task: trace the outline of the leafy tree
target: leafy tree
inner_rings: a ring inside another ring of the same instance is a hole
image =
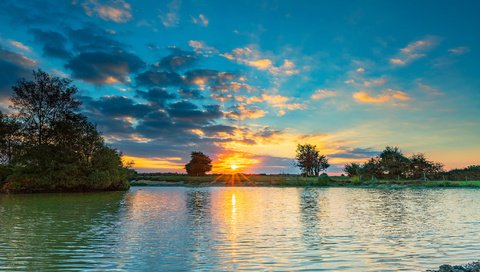
[[[360,164],[356,163],[348,163],[350,164],[346,164],[344,168],[344,172],[350,177],[359,176],[361,175],[362,168]]]
[[[71,85],[71,81],[50,75],[38,69],[33,74],[33,80],[21,80],[13,87],[12,108],[15,122],[10,121],[2,116],[0,123],[0,141],[2,157],[6,157],[11,171],[2,171],[8,174],[3,175],[4,184],[0,190],[14,192],[76,191],[109,190],[126,190],[129,186],[128,180],[133,171],[124,166],[121,159],[121,155],[118,151],[107,146],[93,124],[84,116],[78,112],[80,103],[75,97],[78,88]],[[14,152],[7,152],[12,148],[3,148],[9,145],[7,139],[16,139]]]
[[[204,176],[207,172],[211,171],[212,167],[212,161],[208,156],[201,152],[192,152],[191,155],[191,159],[189,163],[185,165],[185,169],[186,169],[188,175],[200,176]]]
[[[380,161],[380,167],[382,170],[383,177],[389,179],[396,178],[405,177],[406,170],[408,169],[409,159],[405,157],[398,147],[387,146],[379,155]]]
[[[324,155],[320,155],[319,151],[317,150],[315,145],[307,144],[302,145],[298,143],[296,153],[296,166],[299,167],[303,176],[319,176],[320,172],[326,170],[329,166],[327,157]]]
[[[53,125],[64,120],[69,116],[73,115],[77,111],[81,103],[74,97],[78,90],[76,87],[71,85],[71,80],[53,76],[41,70],[33,71],[33,80],[22,79],[18,81],[17,85],[13,86],[12,109],[16,112],[16,116],[22,124],[26,139],[30,145],[37,146],[48,143],[51,141]]]
[[[15,155],[18,151],[18,148],[20,144],[20,125],[15,118],[5,115],[0,111],[0,164],[7,164],[11,163]]]
[[[408,174],[407,172],[408,177],[416,179],[420,178],[427,179],[428,176],[432,177],[436,175],[441,172],[443,168],[443,164],[433,162],[426,159],[425,155],[421,153],[417,153],[412,155],[409,159]]]

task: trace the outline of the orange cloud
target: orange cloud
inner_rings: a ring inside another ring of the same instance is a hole
[[[96,0],[91,0],[83,2],[82,6],[85,12],[89,16],[96,15],[104,20],[108,21],[112,21],[118,23],[124,23],[130,20],[132,17],[130,4],[122,0],[111,1],[105,4],[100,3]]]
[[[376,96],[372,95],[368,92],[363,90],[355,93],[354,92],[353,97],[357,102],[364,103],[384,103],[389,102],[408,101],[413,99],[406,93],[402,91],[398,90],[395,90],[389,89]]]

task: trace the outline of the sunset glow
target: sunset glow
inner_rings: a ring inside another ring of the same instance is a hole
[[[30,76],[32,70],[39,68],[58,76],[71,79],[80,91],[81,111],[94,124],[110,146],[123,152],[125,161],[135,161],[134,168],[141,172],[171,172],[184,173],[191,151],[201,151],[213,159],[213,173],[300,173],[292,162],[297,144],[311,143],[330,159],[329,173],[341,174],[346,163],[362,163],[379,153],[387,145],[399,146],[406,155],[422,152],[430,159],[444,164],[446,169],[479,164],[480,142],[480,83],[477,70],[480,42],[472,26],[479,25],[475,1],[451,9],[450,4],[428,0],[415,3],[415,14],[410,4],[380,1],[376,3],[323,1],[280,1],[273,4],[268,1],[216,1],[205,3],[190,0],[148,1],[115,1],[97,0],[32,2],[7,0],[0,2],[2,32],[0,39],[0,111],[9,112],[11,88],[18,79]],[[426,24],[418,24],[415,15]]]

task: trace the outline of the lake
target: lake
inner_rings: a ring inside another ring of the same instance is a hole
[[[480,259],[480,189],[399,189],[222,187],[200,188],[174,187],[136,187],[125,193],[57,194],[27,195],[0,195],[0,270],[116,270],[120,271],[133,270],[262,270],[417,271],[438,268],[442,263],[461,264]]]

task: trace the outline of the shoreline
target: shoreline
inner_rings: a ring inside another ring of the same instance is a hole
[[[333,181],[323,184],[306,183],[290,184],[282,184],[250,183],[237,183],[233,184],[223,183],[193,183],[182,181],[150,180],[137,180],[129,182],[131,187],[261,187],[284,188],[367,188],[391,189],[426,188],[457,188],[480,189],[480,181],[473,181],[470,183],[464,184],[458,181],[431,181],[425,184],[416,182],[401,183],[389,182],[381,182],[373,183],[369,182],[356,184],[352,184],[351,182],[339,182]]]

